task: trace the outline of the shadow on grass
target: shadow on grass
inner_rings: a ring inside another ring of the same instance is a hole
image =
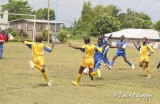
[[[32,74],[23,73],[19,73],[16,75],[27,76],[31,76],[42,77],[40,75]]]
[[[41,87],[48,87],[57,86],[59,84],[55,84],[53,82],[51,86],[48,86],[48,84],[37,84],[33,86],[34,88]]]
[[[94,87],[100,87],[104,85],[96,85],[88,84],[84,84],[86,85],[81,85],[81,86]]]
[[[36,84],[37,86],[42,87],[47,87],[49,85],[45,84]]]
[[[127,70],[129,69],[123,68],[118,68],[115,70]]]
[[[139,75],[142,77],[147,77],[147,75]]]

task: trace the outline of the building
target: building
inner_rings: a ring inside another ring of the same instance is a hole
[[[8,28],[9,24],[8,19],[8,11],[4,11],[4,12],[0,14],[0,30],[4,30]]]
[[[35,35],[41,34],[41,31],[47,29],[48,29],[48,20],[41,20],[27,19],[21,19],[19,20],[15,20],[9,21],[9,23],[10,27],[17,31],[20,31],[18,30],[23,29],[23,31],[24,31],[31,37],[32,37],[34,29],[34,21],[36,25],[35,26]],[[55,31],[55,24],[56,22],[54,21],[49,21],[50,27],[50,32],[53,34]],[[62,28],[63,23],[59,22],[57,22],[57,28],[57,32],[61,30],[60,29]]]
[[[115,46],[117,41],[120,37],[122,35],[124,35],[126,39],[125,39],[127,42],[128,46],[133,47],[132,41],[137,42],[135,43],[140,44],[143,37],[147,37],[148,39],[148,43],[152,46],[154,47],[152,48],[160,48],[160,34],[159,32],[152,29],[124,29],[124,30],[113,32],[112,38],[110,42],[111,45]],[[109,33],[104,35],[107,37],[110,37],[108,36],[112,33]]]

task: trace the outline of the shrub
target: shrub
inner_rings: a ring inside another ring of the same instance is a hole
[[[68,32],[65,30],[60,30],[60,31],[57,35],[58,40],[63,43],[67,42],[68,38]]]
[[[43,30],[41,31],[42,35],[43,41],[47,41],[48,37],[48,30]],[[50,42],[52,39],[51,38],[52,34],[50,32],[49,36]]]

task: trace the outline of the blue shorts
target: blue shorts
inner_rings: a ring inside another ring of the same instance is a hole
[[[116,56],[123,56],[121,57],[126,58],[126,53],[118,53],[117,51]]]
[[[100,68],[101,62],[103,60],[95,60],[94,68],[94,72],[95,71]]]

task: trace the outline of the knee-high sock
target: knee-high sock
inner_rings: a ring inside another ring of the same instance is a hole
[[[47,82],[48,84],[49,80],[48,77],[46,73],[47,72],[42,72],[44,78]]]
[[[78,74],[76,78],[76,82],[78,82],[79,84],[82,74]]]
[[[107,57],[106,58],[106,62],[109,66],[110,64],[110,63]]]
[[[111,61],[110,66],[113,66],[114,62],[112,59],[112,63]]]
[[[125,63],[128,63],[128,65],[132,66],[132,63],[128,61]]]
[[[92,71],[91,76],[93,76],[97,75],[97,71],[93,72]]]
[[[150,68],[148,66],[146,69],[147,75],[150,75]]]
[[[34,63],[34,67],[35,67],[41,71],[43,69],[42,66],[35,64]]]
[[[48,84],[49,80],[48,77],[46,73],[47,72],[42,72],[42,74],[44,78],[47,82]],[[35,67],[41,71],[42,71],[43,67],[42,69],[42,66],[35,64],[34,65]]]

